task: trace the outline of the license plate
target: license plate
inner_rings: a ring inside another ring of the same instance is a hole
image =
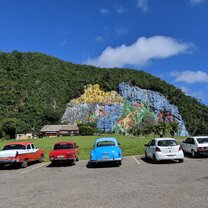
[[[56,156],[59,158],[64,158],[64,155],[58,155],[60,156]]]
[[[110,157],[108,156],[102,156],[103,159],[108,159]]]
[[[172,157],[176,155],[167,155],[168,157]]]

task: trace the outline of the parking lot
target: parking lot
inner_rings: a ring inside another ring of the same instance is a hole
[[[182,208],[195,208],[199,207],[204,208],[208,208],[208,158],[200,158],[194,159],[186,157],[184,163],[168,162],[154,165],[151,161],[147,161],[141,157],[136,156],[134,157],[125,157],[122,166],[116,167],[106,165],[90,169],[86,167],[87,161],[80,161],[72,166],[63,166],[51,167],[49,163],[38,163],[31,165],[25,169],[16,169],[7,167],[0,170],[0,207],[6,208],[42,207],[48,207],[52,208],[59,207],[87,207],[91,208],[108,207],[114,207],[125,208],[130,207],[149,208],[156,207],[171,208],[175,207]]]

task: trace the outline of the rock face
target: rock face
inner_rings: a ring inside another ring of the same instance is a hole
[[[170,122],[174,120],[178,122],[179,124],[179,130],[178,135],[181,136],[187,136],[189,135],[187,131],[182,118],[180,114],[179,113],[178,107],[169,103],[167,99],[162,95],[157,92],[149,90],[142,89],[136,86],[133,86],[133,87],[128,84],[124,83],[120,83],[119,86],[119,94],[125,99],[133,103],[142,102],[151,108],[157,117],[158,122],[159,121],[163,121]]]
[[[87,122],[94,122],[97,124],[97,128],[106,132],[127,132],[127,130],[131,128],[138,127],[141,122],[146,118],[150,118],[155,122],[166,122],[177,121],[179,124],[179,130],[178,135],[183,136],[187,136],[189,132],[187,132],[183,121],[176,106],[170,104],[166,98],[157,92],[142,89],[138,87],[133,87],[125,83],[120,83],[119,86],[119,94],[114,91],[109,92],[105,92],[101,90],[98,84],[94,85],[90,85],[86,86],[84,94],[68,103],[66,110],[62,118],[62,122],[70,123],[74,124],[78,121]]]

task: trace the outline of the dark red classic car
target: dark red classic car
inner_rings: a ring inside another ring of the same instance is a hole
[[[63,162],[63,161],[67,162],[74,163],[79,160],[79,148],[76,144],[75,142],[59,142],[54,145],[54,150],[52,150],[49,154],[49,158],[53,165],[54,164],[59,162]]]

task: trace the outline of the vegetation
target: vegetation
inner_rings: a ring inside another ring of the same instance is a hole
[[[43,148],[45,151],[45,157],[44,161],[49,161],[48,156],[49,152],[53,149],[54,145],[56,142],[67,141],[74,141],[78,144],[80,151],[80,159],[89,159],[90,155],[90,151],[92,150],[94,142],[98,136],[75,136],[71,137],[59,137],[45,138],[37,139],[23,140],[26,141],[34,142],[35,146],[39,148]],[[142,136],[138,137],[132,137],[121,135],[113,135],[111,136],[116,137],[121,144],[122,151],[124,156],[139,155],[143,155],[144,153],[144,144],[147,144],[151,138],[153,138],[152,134],[147,137]],[[1,142],[0,143],[0,149],[2,149],[5,144],[9,142],[7,141],[3,141]],[[177,139],[180,143],[183,138],[181,137]]]
[[[24,133],[28,131],[32,131],[38,133],[41,127],[46,124],[58,124],[64,112],[67,102],[74,98],[78,97],[83,94],[84,86],[88,84],[100,84],[101,88],[106,91],[114,90],[118,90],[118,84],[122,82],[131,82],[132,85],[136,85],[142,88],[158,91],[165,96],[173,104],[177,105],[184,120],[189,133],[193,135],[208,134],[208,107],[202,104],[196,99],[189,96],[185,96],[181,90],[149,74],[142,71],[113,68],[114,69],[103,69],[90,66],[74,64],[60,60],[56,58],[39,53],[22,53],[16,51],[9,53],[0,52],[0,137],[13,138],[15,133]]]

